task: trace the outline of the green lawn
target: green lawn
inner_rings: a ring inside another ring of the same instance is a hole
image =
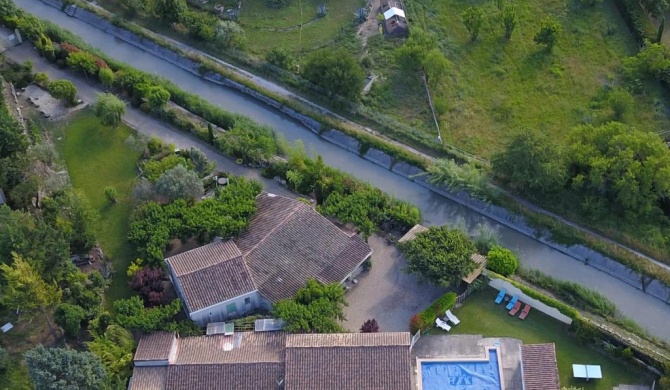
[[[452,327],[451,334],[480,334],[486,337],[510,337],[522,340],[525,344],[554,342],[556,347],[561,386],[573,386],[582,387],[586,390],[610,390],[618,384],[645,384],[650,385],[653,379],[645,373],[634,368],[629,363],[615,360],[609,356],[594,349],[582,345],[568,333],[567,326],[533,309],[525,320],[510,316],[502,305],[495,305],[494,300],[498,290],[488,288],[480,292],[474,293],[464,304],[454,312],[461,321],[459,325]],[[572,363],[596,364],[601,365],[604,379],[586,382],[572,378]],[[443,332],[436,328],[429,331],[432,333]]]
[[[439,40],[439,48],[452,64],[451,74],[432,90],[439,111],[445,140],[471,152],[486,157],[499,150],[513,132],[527,128],[541,129],[559,142],[563,141],[569,129],[581,123],[600,123],[613,119],[613,112],[605,102],[605,88],[619,83],[619,69],[623,59],[636,53],[637,46],[612,1],[607,0],[593,8],[586,8],[578,1],[556,0],[526,0],[504,1],[515,6],[519,21],[510,41],[504,40],[499,13],[494,1],[486,0],[465,1],[455,0],[407,0],[410,29],[419,27],[435,33]],[[429,109],[417,109],[416,101],[425,105],[425,92],[418,88],[411,94],[396,90],[398,86],[412,82],[421,87],[419,76],[410,77],[385,63],[392,53],[387,42],[367,46],[380,65],[379,71],[387,77],[386,85],[373,92],[373,100],[379,101],[374,107],[405,122],[413,122],[431,134],[435,131]],[[667,105],[664,93],[658,83],[649,83],[644,94],[635,95],[636,101],[626,122],[645,130],[654,131],[668,127]],[[553,52],[548,52],[532,40],[545,16],[552,16],[561,22],[563,31]],[[472,42],[461,18],[462,11],[471,5],[484,10],[486,21],[476,41]]]
[[[131,135],[135,135],[133,130],[124,125],[114,130],[100,126],[99,120],[88,110],[73,118],[58,135],[63,138],[57,142],[60,154],[64,157],[74,187],[83,191],[93,206],[101,215],[96,224],[96,232],[98,240],[106,256],[112,261],[115,272],[107,296],[107,305],[117,299],[129,297],[131,293],[126,274],[127,267],[134,258],[134,250],[127,238],[129,219],[132,208],[130,195],[136,174],[136,163],[140,155],[123,143]],[[112,205],[107,201],[103,190],[108,186],[114,186],[118,193],[118,203]]]

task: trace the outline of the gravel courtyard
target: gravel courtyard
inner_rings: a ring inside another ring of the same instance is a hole
[[[406,261],[395,246],[391,245],[382,237],[375,235],[369,238],[368,242],[373,250],[371,271],[363,273],[357,277],[358,283],[347,293],[346,298],[349,306],[344,309],[347,320],[342,324],[348,330],[357,332],[364,321],[371,318],[376,318],[381,331],[408,331],[410,317],[430,305],[435,299],[447,291],[445,288],[428,285],[427,283],[419,283],[417,277],[407,274],[403,271]]]

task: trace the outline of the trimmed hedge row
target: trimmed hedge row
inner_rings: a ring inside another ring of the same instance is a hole
[[[452,292],[451,293],[447,293],[436,300],[426,309],[412,317],[410,321],[410,330],[412,334],[419,330],[424,331],[430,328],[434,325],[436,319],[442,316],[444,316],[446,311],[452,309],[456,302],[458,296]]]

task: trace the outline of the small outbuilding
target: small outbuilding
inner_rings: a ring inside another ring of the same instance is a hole
[[[399,0],[381,0],[380,12],[383,14],[383,30],[386,35],[395,36],[407,36],[409,33],[409,29],[407,20],[402,2]]]

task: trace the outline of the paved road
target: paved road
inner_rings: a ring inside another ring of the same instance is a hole
[[[302,126],[259,102],[225,88],[219,87],[117,39],[112,38],[104,32],[76,19],[70,18],[61,12],[36,0],[16,0],[17,5],[42,18],[50,20],[70,30],[110,56],[143,70],[156,73],[171,80],[185,90],[198,94],[207,100],[228,110],[250,116],[257,121],[270,126],[290,141],[301,139],[309,149],[321,155],[326,163],[351,174],[419,207],[424,217],[423,223],[429,225],[453,224],[462,219],[472,228],[479,223],[487,223],[499,228],[502,245],[518,249],[525,264],[561,279],[572,281],[595,289],[611,298],[624,314],[634,319],[653,334],[670,342],[670,327],[664,325],[670,322],[670,308],[664,303],[604,273],[583,264],[531,238],[496,223],[424,188],[323,140]],[[159,135],[182,147],[182,142],[195,142],[180,134],[170,132],[166,126],[150,129],[140,127],[140,131]],[[137,123],[142,126],[143,121]]]

